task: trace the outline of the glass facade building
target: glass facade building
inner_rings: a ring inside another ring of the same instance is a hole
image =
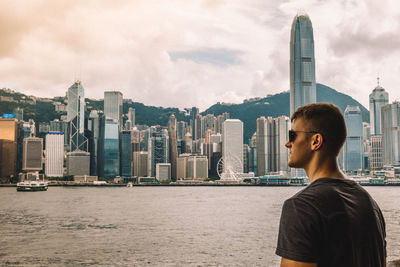
[[[132,132],[130,131],[122,131],[120,134],[120,160],[121,176],[126,177],[131,177],[132,175],[132,149],[131,140]]]
[[[159,163],[169,163],[169,139],[168,130],[162,127],[158,126],[153,126],[149,129],[148,148],[148,165],[147,163],[148,171],[148,176],[155,177],[156,173],[156,165]]]
[[[400,102],[394,102],[383,107],[381,116],[382,126],[382,137],[383,159],[383,165],[393,165],[397,166],[400,165]]]
[[[123,100],[123,96],[121,92],[117,91],[105,91],[104,94],[104,115],[109,118],[115,119],[117,120],[119,125],[119,129],[122,129],[122,124]]]
[[[84,89],[80,81],[76,81],[68,90],[67,95],[68,99],[67,114],[67,120],[69,123],[69,147],[70,151],[77,151],[75,150],[87,151],[87,140],[84,135],[84,108],[85,104],[84,97]]]
[[[115,176],[119,176],[120,169],[119,146],[119,141],[118,120],[103,116],[101,120],[101,127],[99,141],[99,154],[98,158],[99,176],[109,179],[113,179]]]
[[[387,105],[389,100],[388,97],[388,93],[378,84],[376,88],[375,88],[369,96],[370,116],[370,131],[371,135],[375,135],[382,134],[381,115],[381,111],[383,106]]]
[[[355,171],[359,170],[363,168],[363,128],[361,112],[359,106],[347,106],[344,113],[344,117],[347,129],[347,138],[344,145],[343,152],[343,169],[346,171]]]
[[[316,92],[315,69],[314,42],[312,23],[307,15],[297,15],[293,21],[291,30],[290,53],[290,115],[299,107],[307,104],[316,102]]]

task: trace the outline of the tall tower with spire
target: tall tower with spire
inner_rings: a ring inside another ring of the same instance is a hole
[[[380,86],[379,81],[380,83],[380,79],[378,76],[377,81],[377,85],[370,95],[369,96],[370,118],[370,123],[371,135],[378,135],[382,134],[381,113],[382,107],[386,105],[389,101],[388,94],[383,87]]]
[[[315,63],[313,29],[309,16],[305,14],[299,15],[299,14],[294,17],[291,30],[290,53],[290,114],[292,114],[297,108],[306,104],[315,103],[316,99]]]
[[[67,120],[69,123],[69,141],[70,151],[87,151],[87,139],[84,135],[84,108],[85,104],[84,97],[84,89],[80,81],[78,80],[68,89],[67,96],[68,100],[67,111]]]

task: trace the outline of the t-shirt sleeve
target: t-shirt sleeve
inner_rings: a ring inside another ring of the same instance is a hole
[[[283,206],[281,215],[276,254],[284,258],[296,261],[307,262],[317,262],[319,253],[320,243],[319,232],[320,227],[318,222],[320,218],[314,208],[304,201],[297,199],[287,199]]]

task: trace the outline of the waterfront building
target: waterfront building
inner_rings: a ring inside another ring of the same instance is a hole
[[[381,111],[382,139],[383,161],[383,165],[400,166],[400,102],[395,101],[391,104],[386,105],[382,107]]]
[[[132,132],[129,130],[125,130],[120,133],[120,173],[122,177],[131,177],[132,175],[132,144],[131,146]]]
[[[23,154],[22,169],[27,172],[30,172],[41,171],[43,167],[42,163],[43,149],[43,140],[42,138],[32,137],[28,137],[23,139]]]
[[[249,160],[250,146],[249,148],[248,144],[243,144],[243,171],[244,173],[248,173],[249,171]]]
[[[314,42],[312,24],[308,15],[296,15],[293,21],[291,30],[290,51],[290,115],[299,107],[308,104],[316,102],[316,92],[315,69]]]
[[[270,123],[267,123],[267,119],[265,117],[261,117],[257,119],[256,126],[256,137],[257,159],[257,163],[258,169],[257,176],[262,176],[266,174],[267,166],[267,155],[268,149],[267,134],[268,130],[267,127]]]
[[[369,164],[370,169],[377,170],[382,168],[383,166],[383,156],[382,139],[382,135],[371,135],[370,144]]]
[[[138,177],[143,177],[147,176],[148,172],[148,166],[147,168],[148,160],[148,152],[140,151],[134,151],[133,154],[132,171],[133,169],[132,175]]]
[[[223,130],[222,139],[222,146],[223,168],[223,173],[229,174],[230,173],[236,173],[243,174],[243,124],[241,120],[235,119],[228,119],[224,121],[222,129]]]
[[[61,132],[50,132],[46,134],[45,141],[46,147],[45,152],[46,150],[45,159],[45,173],[47,177],[62,177],[64,173],[64,134]]]
[[[85,151],[73,151],[67,153],[67,160],[66,164],[67,168],[67,174],[75,176],[76,175],[81,176],[90,175],[90,153]]]
[[[161,163],[169,163],[169,137],[167,129],[160,126],[153,126],[149,128],[148,149],[148,176],[152,177],[156,177],[156,164]]]
[[[174,114],[171,114],[169,118],[168,126],[169,144],[169,155],[171,166],[171,178],[172,180],[176,180],[177,176],[177,169],[176,171],[177,165],[177,161],[178,153],[177,149],[176,130],[176,124],[177,126],[176,118]]]
[[[288,117],[284,116],[281,116],[276,118],[268,117],[269,118],[262,117],[257,119],[257,128],[255,142],[256,140],[257,162],[257,175],[262,176],[270,172],[289,171],[288,162],[289,153],[285,145],[288,139],[288,133],[290,126],[290,121]]]
[[[381,110],[383,106],[387,105],[389,100],[388,95],[384,88],[379,85],[379,78],[377,78],[378,84],[369,96],[370,115],[371,131],[371,135],[377,135],[382,134],[381,114]]]
[[[87,151],[87,147],[88,145],[86,137],[84,135],[84,114],[85,108],[84,93],[84,89],[80,81],[76,81],[68,90],[67,95],[68,100],[67,113],[67,121],[69,124],[69,151]]]
[[[0,118],[0,182],[7,182],[12,178],[16,177],[17,173],[17,152],[18,132],[18,128],[17,119],[11,118]]]
[[[208,178],[208,160],[206,156],[193,155],[189,154],[181,154],[178,159],[178,167],[177,178],[180,179],[201,179],[203,180]]]
[[[99,153],[98,160],[98,165],[99,169],[98,172],[99,176],[109,179],[114,179],[115,176],[119,176],[120,170],[119,144],[119,128],[118,120],[104,116],[101,119],[101,124],[98,149]]]
[[[16,171],[17,169],[16,158],[17,160],[17,146],[16,142],[9,140],[4,139],[0,139],[0,183],[5,183],[9,182],[12,178],[16,177],[17,173]]]
[[[347,138],[344,144],[343,149],[343,169],[346,171],[355,171],[359,170],[363,168],[363,129],[361,111],[358,106],[347,106],[344,113],[344,119],[346,124],[347,132]]]
[[[162,181],[171,180],[171,164],[169,163],[157,163],[156,166],[156,178],[158,181]]]
[[[92,110],[89,115],[88,120],[88,129],[91,133],[91,140],[89,140],[89,144],[90,162],[90,175],[94,176],[98,176],[98,157],[99,149],[98,151],[100,134],[101,122],[101,118],[102,114],[101,112],[96,110]]]
[[[121,92],[117,91],[105,91],[104,94],[104,116],[108,117],[109,118],[117,120],[118,124],[118,129],[121,130],[123,121],[122,122],[123,101],[123,96]]]

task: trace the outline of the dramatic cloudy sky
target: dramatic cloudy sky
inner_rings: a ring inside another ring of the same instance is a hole
[[[380,83],[389,93],[390,102],[400,98],[400,2],[396,0],[291,0],[287,1],[271,0],[136,0],[90,1],[58,0],[54,1],[40,0],[0,0],[0,87],[7,87],[23,93],[46,97],[64,95],[68,87],[78,78],[83,82],[86,97],[102,98],[104,90],[119,90],[128,98],[149,105],[183,107],[199,106],[201,111],[218,101],[239,103],[248,98],[281,92],[289,89],[289,49],[290,29],[293,18],[297,13],[309,13],[314,30],[317,81],[355,98],[368,108],[368,95],[375,86],[377,74],[381,77]]]

